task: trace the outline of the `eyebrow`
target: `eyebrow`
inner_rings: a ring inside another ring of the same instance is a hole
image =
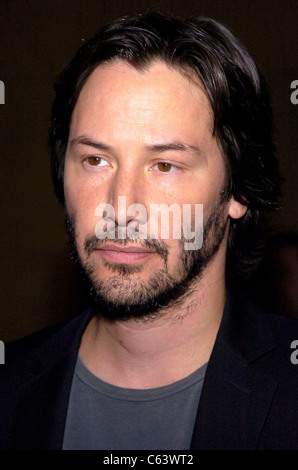
[[[81,137],[74,138],[70,141],[70,145],[72,146],[79,145],[85,145],[90,146],[99,150],[109,151],[109,152],[113,151],[113,147],[110,146],[104,143],[99,141],[95,141],[92,139],[88,137],[80,136]]]
[[[194,153],[197,155],[201,155],[202,152],[198,146],[196,146],[184,143],[185,142],[175,140],[173,141],[157,144],[146,145],[145,147],[147,151],[154,153],[161,153],[169,151],[181,151],[179,152],[188,151]],[[70,142],[70,146],[81,145],[85,145],[90,146],[97,149],[97,150],[111,152],[115,152],[113,147],[104,143],[105,142],[97,141],[85,136],[80,136],[76,138],[73,138]]]
[[[195,154],[200,155],[201,151],[199,147],[184,143],[180,141],[171,141],[173,142],[168,142],[160,144],[146,145],[146,149],[152,152],[156,153],[160,153],[170,151],[190,151]]]

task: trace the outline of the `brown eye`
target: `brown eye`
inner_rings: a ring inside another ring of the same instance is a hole
[[[157,166],[159,170],[159,171],[164,172],[169,172],[173,166],[172,164],[165,162],[159,162],[157,165]]]
[[[95,166],[99,165],[101,161],[101,157],[93,156],[91,156],[87,158],[88,163],[93,166]]]
[[[110,166],[106,159],[100,156],[98,156],[90,155],[84,159],[85,162],[89,168],[91,167],[98,168]]]

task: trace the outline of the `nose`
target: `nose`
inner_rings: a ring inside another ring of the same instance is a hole
[[[126,227],[130,222],[135,221],[141,223],[146,223],[144,212],[143,207],[146,211],[145,199],[144,195],[145,185],[144,179],[141,172],[136,169],[132,168],[129,169],[119,168],[112,181],[109,190],[109,200],[111,205],[112,203],[115,213],[115,224],[121,227]]]

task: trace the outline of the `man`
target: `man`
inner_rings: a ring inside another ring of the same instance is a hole
[[[81,48],[57,83],[50,133],[56,194],[65,207],[68,227],[77,257],[92,285],[94,304],[92,309],[63,326],[41,332],[11,346],[3,373],[1,389],[1,448],[29,449],[295,449],[298,441],[297,370],[290,359],[292,341],[298,339],[297,322],[261,312],[235,286],[232,274],[247,273],[258,260],[257,243],[261,223],[275,205],[279,190],[279,178],[272,137],[270,104],[264,81],[246,50],[226,28],[212,20],[202,18],[185,21],[156,14],[146,14],[120,19],[105,27]],[[154,221],[154,208],[170,207],[166,221],[160,212]],[[169,233],[163,237],[163,224],[168,225]],[[191,218],[183,217],[188,207]],[[203,221],[199,221],[203,205]]]

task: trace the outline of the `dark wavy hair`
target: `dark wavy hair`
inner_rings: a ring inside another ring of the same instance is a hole
[[[228,246],[227,266],[231,267],[234,272],[245,274],[251,272],[260,259],[259,246],[261,228],[269,212],[276,207],[280,191],[280,179],[274,145],[272,139],[272,115],[268,88],[263,77],[245,48],[226,27],[212,19],[204,17],[185,19],[154,13],[146,13],[133,16],[127,16],[116,20],[101,29],[89,40],[83,44],[67,67],[60,75],[55,86],[56,94],[52,109],[49,141],[52,155],[52,175],[57,197],[60,202],[64,203],[63,179],[64,161],[67,146],[71,117],[81,90],[91,73],[99,64],[121,59],[138,69],[144,69],[154,60],[159,59],[183,72],[194,72],[203,85],[213,111],[214,123],[213,132],[221,147],[226,164],[228,184],[227,189],[227,197],[233,196],[236,200],[247,205],[248,209],[244,217],[238,220],[231,219]]]

